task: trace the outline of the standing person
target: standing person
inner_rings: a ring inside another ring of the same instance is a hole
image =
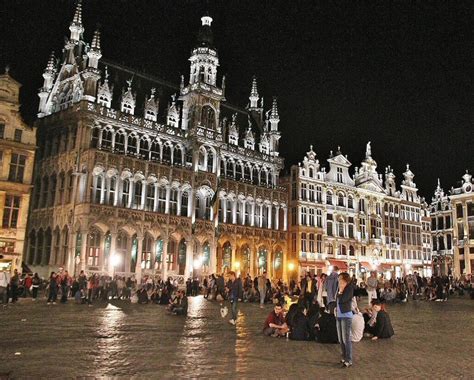
[[[8,293],[8,288],[10,281],[10,274],[7,270],[3,270],[0,274],[0,299],[5,306],[8,302],[9,298]]]
[[[38,291],[41,283],[41,279],[39,278],[38,273],[34,273],[34,275],[32,279],[32,300],[35,301],[36,301],[38,295]]]
[[[229,281],[228,285],[229,295],[229,299],[231,303],[232,308],[232,315],[229,321],[230,324],[235,325],[237,320],[238,312],[238,302],[242,295],[242,283],[240,278],[236,278],[236,275],[234,271],[229,271]]]
[[[30,273],[28,273],[24,281],[24,294],[25,298],[27,297],[31,297],[32,293],[31,294],[32,286],[32,274]]]
[[[325,288],[325,283],[327,276],[325,273],[322,273],[319,278],[318,283],[317,301],[320,306],[326,306],[327,300],[327,292]]]
[[[49,286],[49,294],[47,302],[48,305],[52,303],[54,306],[56,303],[57,295],[58,291],[57,276],[55,272],[51,272]]]
[[[316,280],[312,277],[310,273],[307,273],[306,278],[306,279],[303,283],[302,291],[304,296],[305,304],[306,308],[309,309],[309,308],[312,304],[317,291]]]
[[[336,266],[334,266],[333,270],[330,275],[326,278],[325,283],[325,287],[327,294],[327,301],[328,305],[329,313],[333,314],[336,304],[336,298],[338,286],[338,272],[339,268]]]
[[[378,282],[376,274],[376,272],[371,270],[369,278],[368,277],[367,281],[368,305],[370,306],[373,299],[377,299],[377,290]]]
[[[266,271],[264,271],[258,278],[258,289],[260,297],[260,308],[262,308],[264,307],[266,292]]]
[[[14,272],[13,276],[11,277],[10,284],[10,289],[12,301],[10,302],[15,303],[18,299],[18,293],[19,279],[19,275],[17,269],[15,269]]]
[[[65,271],[62,275],[60,279],[61,293],[61,303],[66,303],[67,301],[69,289],[70,283],[69,285],[70,280],[69,278],[68,271]]]
[[[343,367],[346,368],[352,366],[352,353],[351,330],[352,321],[353,315],[352,310],[353,288],[352,282],[349,274],[344,272],[338,276],[339,288],[336,299],[336,324],[339,342],[340,342],[342,354],[342,358],[341,362]]]

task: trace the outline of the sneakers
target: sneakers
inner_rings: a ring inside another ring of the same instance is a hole
[[[235,326],[236,324],[235,320],[231,319],[229,321],[230,324]]]
[[[52,303],[48,302],[47,301],[47,305],[50,305]]]
[[[56,305],[56,302],[51,303],[54,305]]]
[[[347,368],[352,366],[352,362],[348,362],[344,361],[342,364],[342,368]]]

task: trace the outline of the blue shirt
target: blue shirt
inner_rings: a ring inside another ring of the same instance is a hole
[[[352,311],[346,312],[347,313],[342,313],[339,306],[339,301],[337,301],[337,319],[344,319],[348,318],[351,319],[353,318],[353,314]]]

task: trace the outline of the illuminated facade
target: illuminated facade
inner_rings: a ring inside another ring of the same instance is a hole
[[[414,175],[407,165],[400,191],[396,189],[395,176],[391,168],[387,168],[385,174],[385,182],[376,169],[377,165],[372,156],[370,142],[366,148],[366,157],[359,168],[355,168],[355,173],[351,177],[349,170],[352,164],[339,148],[335,154],[331,153],[328,160],[329,170],[321,166],[312,147],[302,162],[292,167],[288,178],[283,179],[290,193],[289,261],[299,263],[299,271],[329,272],[334,265],[360,277],[370,270],[377,270],[389,277],[398,276],[416,271],[427,275],[431,274],[431,255],[429,233],[429,211],[418,195],[416,186],[413,180]]]
[[[22,254],[24,250],[25,233],[26,229],[35,152],[36,133],[34,129],[25,124],[20,115],[19,95],[21,84],[12,78],[7,71],[0,78],[0,219],[2,223],[0,230],[0,269],[12,270],[17,269],[21,272]]]
[[[160,88],[149,87],[147,94],[136,94],[132,77],[120,93],[109,78],[109,69],[102,64],[101,35],[96,31],[90,46],[83,41],[83,27],[80,2],[69,29],[71,33],[59,65],[52,54],[43,75],[45,84],[39,93],[40,100],[37,124],[39,135],[39,154],[35,174],[34,199],[28,238],[27,263],[42,273],[64,266],[71,270],[139,277],[147,274],[181,279],[233,269],[254,275],[266,269],[274,277],[284,277],[286,246],[287,193],[278,183],[283,161],[278,152],[279,118],[276,98],[268,111],[264,112],[263,98],[259,97],[256,78],[252,82],[249,106],[225,117],[225,77],[218,83],[218,55],[213,43],[210,16],[202,17],[197,43],[191,52],[189,79],[182,77],[178,96],[172,95],[167,108],[160,114]],[[244,131],[239,126],[243,121],[248,125]]]

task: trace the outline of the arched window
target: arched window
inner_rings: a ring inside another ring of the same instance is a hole
[[[104,129],[102,132],[102,138],[101,145],[101,149],[111,150],[112,148],[112,141],[113,135],[112,130],[108,129]]]
[[[355,251],[354,246],[350,245],[349,248],[349,255],[351,256],[355,256]]]
[[[232,248],[230,242],[226,242],[223,247],[222,266],[222,271],[225,272],[231,269],[232,259]]]
[[[182,166],[184,164],[183,161],[182,157],[183,155],[180,146],[176,145],[174,148],[173,157],[173,164],[176,165]]]
[[[201,125],[206,128],[211,129],[215,129],[216,118],[215,117],[215,113],[212,107],[206,105],[202,108],[201,117]]]
[[[129,155],[136,156],[137,154],[138,137],[136,135],[132,134],[128,136],[127,143],[127,150],[126,154]]]
[[[146,198],[146,210],[150,211],[154,211],[154,207],[155,201],[154,196],[155,198],[155,186],[153,183],[149,183],[148,185],[147,183]]]
[[[158,189],[158,209],[157,211],[161,213],[165,213],[166,207],[166,193],[167,191],[165,186],[160,186]]]
[[[115,199],[117,187],[117,177],[115,176],[113,176],[109,178],[109,187],[107,197],[107,204],[112,206],[113,205],[115,204]]]
[[[116,250],[115,254],[117,257],[115,261],[117,265],[116,264],[115,270],[118,272],[124,272],[125,270],[125,262],[129,248],[128,245],[128,236],[122,231],[120,231],[117,236],[116,241]]]
[[[121,206],[124,207],[128,207],[130,192],[130,179],[126,178],[125,178],[122,183],[122,191]]]
[[[227,160],[226,165],[226,177],[229,178],[234,178],[234,162],[231,160]]]
[[[186,248],[187,244],[185,240],[181,238],[181,240],[178,247],[178,261],[179,275],[184,275],[185,273],[186,259]]]
[[[322,235],[318,234],[316,238],[316,249],[317,253],[321,253],[323,252],[322,245]]]
[[[134,187],[134,191],[133,208],[138,209],[141,207],[142,195],[143,184],[141,180],[137,180],[139,181],[136,181]]]
[[[275,250],[273,266],[275,277],[279,279],[283,276],[283,253],[280,247],[277,247]]]
[[[225,177],[226,175],[226,162],[225,160],[221,158],[220,163],[220,172],[221,176]]]
[[[144,239],[143,240],[142,248],[140,265],[142,269],[151,269],[152,261],[152,253],[154,240],[153,239],[150,235],[146,234]]]
[[[244,178],[246,181],[250,181],[251,173],[251,167],[247,165],[244,165]]]
[[[98,128],[94,128],[92,129],[91,142],[91,147],[94,148],[98,148],[99,143],[100,129]],[[50,154],[54,155],[56,152],[55,153],[56,148],[53,143],[52,153]]]
[[[314,171],[312,167],[310,167],[309,170],[309,177],[313,178],[314,176]]]
[[[262,274],[263,272],[267,270],[268,250],[266,247],[262,246],[259,249],[258,253],[257,262],[258,274]]]
[[[254,167],[253,170],[252,177],[252,181],[254,185],[258,185],[259,183],[259,171],[257,167]]]
[[[239,162],[237,162],[236,165],[236,174],[235,179],[237,180],[241,180],[242,178],[242,164]]]
[[[140,141],[139,156],[143,159],[148,159],[149,155],[150,142],[146,138],[142,138]]]
[[[343,193],[339,193],[338,196],[338,206],[344,207],[344,195]]]
[[[27,263],[33,265],[36,252],[36,232],[33,228],[30,233],[29,236],[28,255]]]
[[[188,215],[188,211],[189,195],[188,191],[184,191],[182,192],[181,205],[181,216],[186,216]]]
[[[169,215],[177,215],[177,207],[178,193],[178,189],[174,188],[171,188],[170,191]]]
[[[53,174],[50,179],[50,193],[48,201],[48,207],[50,207],[54,206],[55,202],[56,191],[57,183],[57,178],[56,174]]]
[[[102,175],[99,175],[95,176],[95,184],[93,198],[94,203],[99,204],[101,203],[101,197],[102,189],[104,184],[103,177]]]
[[[87,246],[87,266],[97,267],[99,266],[100,252],[100,246],[101,234],[99,230],[94,228],[88,233]]]
[[[332,202],[332,192],[328,191],[326,194],[326,203],[330,205],[334,204]]]
[[[211,173],[214,171],[214,163],[215,157],[214,153],[210,150],[208,150],[207,159],[207,171]]]
[[[267,185],[267,171],[262,169],[260,172],[260,185],[265,186]]]
[[[155,252],[155,263],[154,267],[158,270],[162,268],[163,256],[163,238],[162,240],[161,238],[156,241]]]
[[[155,161],[160,161],[160,145],[158,141],[153,141],[151,145],[150,152],[150,160]]]
[[[340,251],[339,254],[344,256],[347,255],[347,250],[345,245],[340,245],[339,250]]]
[[[124,153],[125,147],[125,134],[121,132],[117,132],[115,135],[114,151],[118,153]]]
[[[163,146],[163,156],[162,161],[167,163],[171,163],[171,147],[169,143],[165,143]]]
[[[327,249],[327,254],[329,255],[333,255],[334,253],[333,246],[332,244],[328,244]]]
[[[234,201],[232,199],[228,198],[226,200],[226,223],[231,223],[233,222],[232,217],[232,210]]]

